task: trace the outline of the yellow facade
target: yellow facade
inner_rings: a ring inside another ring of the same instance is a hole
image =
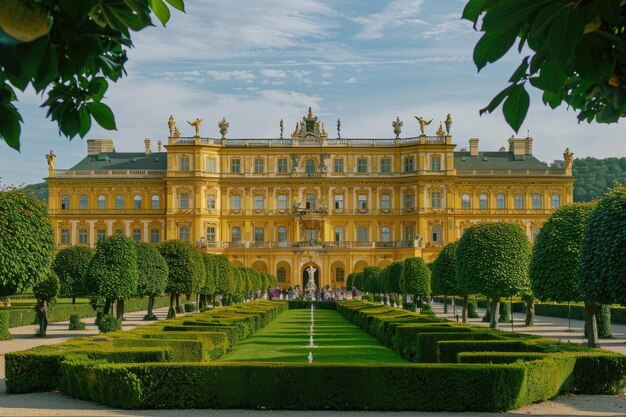
[[[508,221],[521,225],[532,242],[542,224],[558,206],[573,202],[571,159],[564,169],[551,169],[532,156],[532,138],[509,139],[509,147],[496,152],[478,152],[478,139],[470,139],[470,149],[456,152],[452,136],[440,127],[437,135],[389,139],[329,139],[321,123],[309,112],[289,139],[224,139],[180,136],[172,118],[165,153],[158,142],[158,152],[151,152],[149,139],[143,153],[116,153],[110,140],[88,140],[88,156],[70,170],[57,170],[49,158],[49,208],[59,247],[76,244],[94,246],[99,238],[119,232],[147,243],[179,238],[191,241],[204,251],[226,254],[234,265],[245,265],[277,275],[282,286],[302,285],[304,269],[311,265],[318,269],[319,284],[342,287],[348,274],[369,265],[383,267],[395,260],[418,255],[431,262],[446,243],[457,240],[468,226],[479,221]]]

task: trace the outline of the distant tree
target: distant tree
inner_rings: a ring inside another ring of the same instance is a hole
[[[434,262],[432,272],[432,290],[433,294],[444,296],[444,313],[447,313],[447,295],[453,296],[460,295],[457,285],[456,274],[456,250],[457,244],[453,242],[445,245]],[[463,322],[467,322],[467,296],[465,296],[463,310]]]
[[[55,254],[56,247],[53,230],[47,213],[47,204],[27,194],[20,188],[10,188],[0,189],[0,296],[8,296],[29,288],[46,278]]]
[[[30,184],[23,187],[24,191],[29,194],[47,203],[48,199],[48,185],[45,181],[40,183]]]
[[[217,291],[217,273],[216,268],[215,255],[207,253],[202,253],[203,260],[205,269],[205,279],[204,284],[200,293],[201,297],[200,303],[202,307],[206,306],[209,296],[213,302],[214,300],[214,296]]]
[[[112,235],[98,243],[95,254],[90,263],[87,273],[87,279],[94,294],[105,299],[105,314],[109,314],[109,309],[113,302],[117,300],[117,319],[122,321],[124,313],[124,300],[136,295],[138,279],[137,252],[134,242],[122,235]]]
[[[372,266],[368,266],[363,269],[364,277],[364,290],[370,294],[374,294],[379,292],[379,277],[381,273],[381,269],[377,267]]]
[[[143,242],[135,242],[137,253],[138,281],[137,288],[137,296],[142,297],[149,296],[147,313],[144,320],[155,320],[156,316],[153,314],[154,302],[154,297],[164,293],[168,283],[169,269],[167,263],[155,245]]]
[[[421,297],[430,295],[431,285],[431,272],[422,258],[415,257],[405,259],[401,275],[402,289],[405,294],[410,294],[414,296],[414,302],[417,308],[419,296],[421,302]]]
[[[169,240],[158,245],[158,249],[168,265],[168,283],[166,287],[166,292],[170,294],[170,307],[168,313],[168,318],[175,317],[177,312],[182,312],[182,308],[180,305],[180,294],[185,294],[199,291],[204,283],[205,277],[204,263],[202,257],[196,248],[187,241],[177,240]],[[174,309],[174,301],[176,305]]]
[[[458,282],[465,282],[469,293],[486,295],[491,297],[492,301],[491,327],[495,328],[497,324],[500,300],[502,296],[506,297],[520,294],[529,287],[528,273],[531,255],[529,242],[523,230],[518,225],[501,222],[493,223],[480,223],[467,228],[458,243],[457,250],[456,274]]]
[[[626,157],[618,158],[610,158],[598,159],[590,157],[573,159],[573,176],[577,179],[574,183],[574,201],[579,202],[583,202],[590,201],[600,196],[616,185],[626,185]]]
[[[609,304],[614,303],[626,305],[626,187],[622,186],[611,190],[598,200],[596,208],[592,212],[586,224],[582,247],[580,282],[580,288],[586,304],[586,316],[595,315],[593,303]],[[596,328],[588,328],[589,345],[597,345]]]
[[[48,313],[47,308],[56,302],[56,300],[59,293],[60,285],[59,278],[53,271],[49,271],[46,278],[33,287],[33,292],[37,302],[36,311],[37,309],[37,319],[39,326],[38,336],[42,337],[46,336],[48,320],[47,317]]]
[[[74,305],[77,297],[87,294],[86,283],[86,275],[89,264],[94,254],[93,250],[86,246],[79,246],[77,245],[62,249],[57,253],[52,265],[52,268],[60,280],[60,293],[62,297],[71,297]]]

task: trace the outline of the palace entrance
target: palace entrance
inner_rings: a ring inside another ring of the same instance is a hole
[[[309,264],[304,265],[301,271],[302,283],[302,288],[305,289],[308,283],[309,277],[308,269],[311,265],[314,269],[315,267],[314,277],[314,281],[317,287],[319,288],[320,284],[320,269],[318,265],[309,263]]]

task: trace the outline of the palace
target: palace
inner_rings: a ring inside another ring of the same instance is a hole
[[[226,254],[235,266],[248,266],[275,274],[282,286],[303,285],[307,267],[313,266],[318,284],[342,287],[348,274],[369,265],[383,267],[395,260],[420,255],[427,261],[433,260],[442,246],[458,239],[469,225],[483,221],[507,221],[521,225],[532,243],[546,218],[559,206],[573,202],[572,154],[566,149],[564,169],[551,169],[532,155],[532,138],[512,138],[498,151],[479,151],[478,138],[469,139],[470,147],[456,152],[451,133],[452,120],[449,115],[433,137],[423,133],[429,122],[416,116],[422,135],[401,139],[402,120],[393,121],[395,138],[355,139],[342,138],[338,120],[336,138],[329,138],[322,122],[309,111],[289,138],[283,138],[283,121],[280,125],[280,139],[228,139],[228,121],[218,123],[222,138],[200,137],[201,118],[191,123],[196,135],[183,138],[171,116],[166,151],[159,139],[156,152],[152,152],[150,139],[146,139],[144,152],[116,152],[111,139],[89,140],[87,156],[70,169],[55,169],[55,153],[48,154],[49,210],[59,247],[78,244],[95,247],[97,241],[111,234],[124,234],[136,240],[157,243],[167,239],[189,240],[205,251]]]

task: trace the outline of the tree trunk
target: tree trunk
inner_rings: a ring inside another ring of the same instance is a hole
[[[467,324],[468,318],[468,309],[469,297],[468,295],[464,295],[463,300],[462,318],[462,322]]]
[[[178,293],[175,295],[176,307],[176,312],[178,313],[182,313],[182,308],[180,304],[180,293]]]
[[[105,303],[103,309],[103,315],[109,314],[109,313],[111,306],[111,300],[107,298],[106,300],[105,298]]]
[[[175,318],[176,316],[176,311],[174,306],[175,300],[175,294],[171,293],[173,294],[170,294],[170,301],[167,318]]]
[[[119,299],[118,301],[117,299],[117,309],[116,314],[117,318],[120,322],[123,320],[124,310],[124,301],[123,299]]]
[[[585,301],[585,326],[588,343],[588,347],[599,347],[598,336],[598,332],[596,319],[595,312],[595,308],[593,304],[589,304]]]
[[[491,313],[490,328],[494,329],[497,328],[498,321],[499,315],[500,300],[500,296],[497,294],[492,297],[492,306]]]
[[[147,313],[148,317],[153,317],[154,300],[154,296],[150,294],[148,302],[148,306]]]
[[[526,316],[525,325],[528,326],[532,326],[534,323],[535,310],[534,297],[532,296],[528,296],[524,298],[526,309]]]
[[[195,312],[199,312],[200,300],[200,294],[196,294],[196,299]]]
[[[76,297],[74,296],[72,296],[72,304],[76,304]]]
[[[447,296],[444,293],[444,314],[447,314],[448,312]]]

